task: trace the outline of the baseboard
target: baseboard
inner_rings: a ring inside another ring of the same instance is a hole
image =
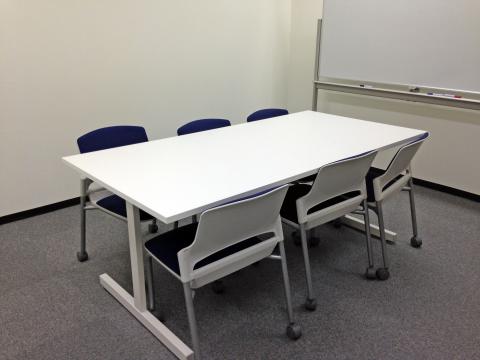
[[[16,213],[0,217],[0,225],[11,222],[20,220],[50,212],[79,204],[80,202],[80,197],[70,199],[52,204]],[[421,179],[413,178],[414,184],[420,186],[457,196],[471,200],[476,202],[480,202],[480,195],[442,185]]]
[[[468,199],[476,202],[480,202],[480,195],[461,190],[447,186],[420,179],[414,178],[413,180],[414,184],[420,186],[435,190]]]
[[[76,205],[80,204],[80,197],[74,198],[55,203],[24,211],[0,217],[0,225],[11,222],[16,221],[43,214],[57,210]]]

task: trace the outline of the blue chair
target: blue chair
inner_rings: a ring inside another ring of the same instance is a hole
[[[125,200],[107,190],[95,185],[92,180],[86,178],[81,180],[81,237],[80,252],[77,253],[77,257],[80,262],[86,261],[88,257],[86,250],[86,210],[97,209],[101,210],[119,219],[126,221],[127,217]],[[85,153],[140,143],[149,141],[144,128],[139,126],[111,126],[92,131],[78,138],[77,141],[80,153]],[[149,225],[149,230],[152,234],[158,231],[158,226],[155,218],[143,211],[140,211],[140,217],[141,221],[152,221]]]
[[[201,119],[192,121],[182,126],[177,129],[177,135],[180,136],[189,134],[193,133],[206,131],[224,127],[231,126],[230,121],[225,119],[217,119],[211,118],[213,119]],[[197,220],[196,214],[192,218],[192,222],[196,222]]]
[[[182,126],[177,129],[177,134],[179,136],[193,133],[205,131],[229,126],[231,125],[230,121],[225,119],[198,119],[200,120],[195,120],[188,123]]]
[[[249,122],[261,120],[280,116],[287,115],[289,114],[288,110],[284,109],[270,108],[266,109],[262,109],[255,112],[251,114],[247,117],[247,122]]]
[[[272,256],[281,260],[288,317],[287,336],[295,340],[301,336],[301,328],[294,323],[288,274],[281,220],[279,213],[289,185],[284,186],[241,200],[225,204],[208,210],[202,213],[199,221],[159,235],[145,243],[146,252],[183,284],[187,312],[195,359],[200,359],[199,340],[193,302],[193,290],[213,282],[267,257],[271,256],[277,245],[281,256]],[[146,288],[153,290],[152,274],[146,277],[151,282]],[[153,295],[149,294],[149,298],[153,299]]]

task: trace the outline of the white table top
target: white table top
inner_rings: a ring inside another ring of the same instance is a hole
[[[310,111],[306,111],[280,117],[176,137],[167,138],[129,146],[64,157],[65,162],[86,177],[91,179],[162,221],[168,223],[199,213],[211,207],[316,173],[320,167],[329,163],[376,149],[384,149],[408,142],[422,135],[425,131],[394,126]]]

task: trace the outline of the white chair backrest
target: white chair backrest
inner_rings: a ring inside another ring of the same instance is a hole
[[[354,198],[358,205],[366,196],[365,177],[376,155],[376,151],[372,151],[355,157],[336,162],[326,165],[319,169],[317,176],[309,193],[297,200],[297,210],[298,220],[302,223],[309,221],[308,211],[313,207],[338,196],[353,192],[359,192]]]
[[[285,185],[260,195],[210,209],[201,214],[194,242],[188,247],[178,252],[178,257],[182,281],[189,281],[195,279],[194,267],[197,262],[228,247],[255,236],[268,233],[273,233],[273,237],[268,239],[271,243],[271,252],[278,242],[283,240],[283,236],[279,213],[289,185]],[[251,247],[259,246],[261,243]]]
[[[402,174],[406,175],[402,179],[400,186],[392,187],[389,192],[393,192],[400,189],[396,188],[402,187],[407,182],[411,175],[408,169],[413,158],[426,138],[428,137],[428,132],[416,140],[401,147],[397,152],[388,166],[384,174],[378,177],[373,180],[373,186],[376,200],[380,200],[384,197],[383,190],[384,187],[398,176]],[[407,171],[407,173],[403,173]]]

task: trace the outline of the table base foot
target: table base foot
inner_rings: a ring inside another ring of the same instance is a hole
[[[190,348],[162,323],[151,313],[147,310],[141,311],[135,306],[133,297],[126,291],[114,280],[107,274],[102,274],[99,278],[102,286],[139,321],[156,337],[175,355],[180,359],[193,359],[193,352]]]
[[[347,215],[342,218],[342,223],[347,226],[365,232],[365,224],[363,220],[350,215]],[[397,233],[386,229],[385,232],[386,237],[386,241],[391,243],[395,243],[397,237]],[[380,234],[379,227],[376,225],[371,224],[370,229],[371,235],[380,238]]]

